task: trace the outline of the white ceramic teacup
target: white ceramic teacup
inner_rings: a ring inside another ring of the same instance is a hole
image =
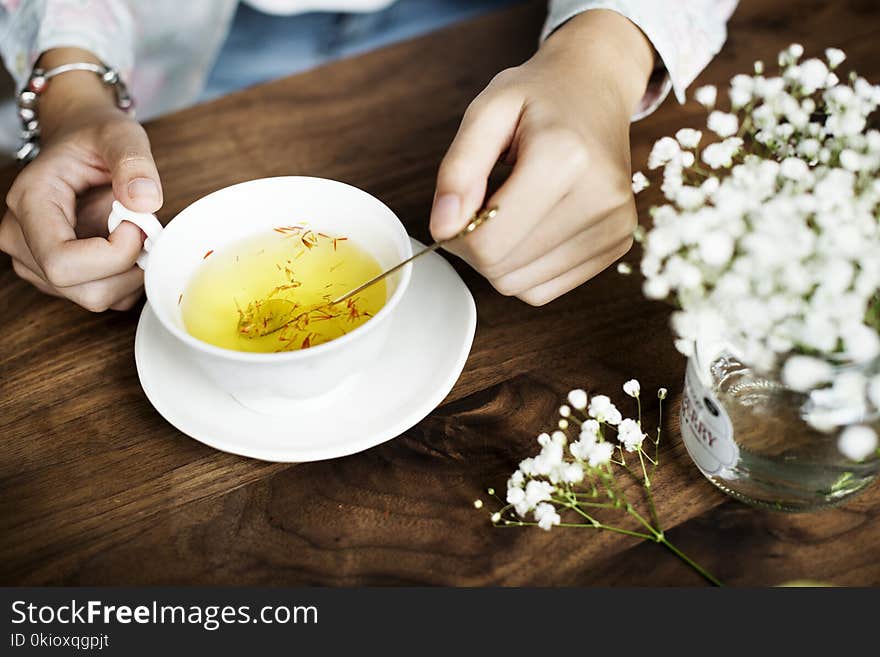
[[[163,229],[153,215],[130,212],[116,202],[108,223],[111,232],[125,219],[142,227],[148,237],[138,262],[145,270],[145,287],[150,306],[166,330],[185,345],[193,361],[220,387],[246,406],[262,413],[287,414],[293,400],[313,400],[330,393],[380,354],[389,333],[392,316],[410,281],[411,264],[387,279],[388,298],[384,307],[369,321],[340,338],[305,350],[277,353],[248,353],[225,349],[204,342],[190,335],[184,327],[179,299],[209,250],[219,251],[237,241],[278,226],[305,221],[313,230],[346,235],[375,258],[384,270],[411,256],[411,242],[401,222],[388,207],[364,191],[337,181],[308,177],[277,177],[249,181],[213,192],[184,209]]]

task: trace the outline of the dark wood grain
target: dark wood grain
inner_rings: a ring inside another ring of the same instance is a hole
[[[574,386],[613,391],[634,375],[648,391],[664,384],[673,393],[664,428],[668,436],[654,489],[671,538],[732,584],[763,585],[802,577],[847,584],[880,584],[880,491],[876,486],[843,508],[804,516],[778,515],[745,507],[724,497],[700,476],[677,440],[677,404],[685,364],[672,348],[667,308],[641,299],[638,280],[610,272],[546,307],[535,309],[496,293],[461,263],[454,263],[478,301],[478,330],[465,372],[445,402],[425,420],[399,438],[361,454],[326,462],[292,465],[263,463],[214,451],[174,430],[150,407],[137,382],[132,349],[137,313],[92,315],[62,301],[46,299],[17,279],[3,256],[0,272],[0,584],[209,584],[694,585],[702,580],[657,546],[615,535],[586,532],[493,529],[471,503],[488,484],[500,488],[518,461],[533,451],[533,439],[552,419],[562,393]],[[160,217],[167,221],[193,200],[218,188],[255,177],[298,174],[332,177],[357,185],[389,203],[416,238],[424,239],[436,168],[469,100],[501,69],[527,59],[536,44],[544,3],[530,3],[422,38],[234,95],[160,119],[147,125],[167,196]],[[730,27],[729,43],[699,81],[719,83],[796,40],[813,53],[833,44],[847,49],[850,64],[874,80],[880,79],[877,38],[880,6],[869,0],[749,0],[742,3]],[[668,102],[655,115],[633,126],[633,162],[639,167],[656,137],[703,120],[699,108]],[[0,168],[0,189],[8,188],[15,171]],[[643,216],[652,197],[639,200]]]

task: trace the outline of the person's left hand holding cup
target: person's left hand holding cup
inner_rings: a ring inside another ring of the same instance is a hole
[[[16,178],[6,198],[7,210],[0,223],[0,250],[10,255],[15,273],[44,293],[68,298],[89,311],[127,310],[137,302],[143,292],[143,271],[135,265],[145,237],[139,227],[124,221],[110,236],[107,232],[107,220],[114,197],[132,211],[154,213],[162,206],[162,188],[145,131],[132,117],[116,107],[113,91],[91,72],[73,71],[54,77],[40,97],[41,153]],[[48,69],[68,62],[99,62],[92,54],[75,48],[48,50],[40,59],[41,68]]]

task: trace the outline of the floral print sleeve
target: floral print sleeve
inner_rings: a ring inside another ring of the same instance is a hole
[[[88,50],[107,65],[118,69],[128,79],[134,62],[134,32],[132,18],[128,3],[122,0],[0,0],[0,44],[0,55],[19,88],[24,86],[36,60],[42,52],[55,47],[76,47]]]
[[[737,5],[737,0],[666,0],[662,2],[655,0],[551,0],[549,14],[542,33],[542,41],[565,22],[583,11],[594,9],[612,10],[626,17],[641,29],[653,45],[666,72],[650,85],[633,118],[637,120],[653,112],[673,89],[679,102],[685,102],[685,90],[720,50],[726,38],[726,23]]]
[[[182,3],[177,0],[0,0],[0,56],[20,89],[25,84],[35,62],[41,53],[54,47],[73,46],[89,51],[107,65],[117,69],[128,84],[137,104],[139,118],[146,119],[175,110],[195,102],[226,35],[238,0]]]

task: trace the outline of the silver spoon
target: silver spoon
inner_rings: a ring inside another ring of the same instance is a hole
[[[471,233],[486,221],[497,215],[497,207],[479,210],[464,228],[452,237],[442,240],[436,241],[410,257],[346,293],[329,302],[328,305],[334,305],[347,300],[397,271],[409,263],[428,253],[434,252],[442,246]]]

